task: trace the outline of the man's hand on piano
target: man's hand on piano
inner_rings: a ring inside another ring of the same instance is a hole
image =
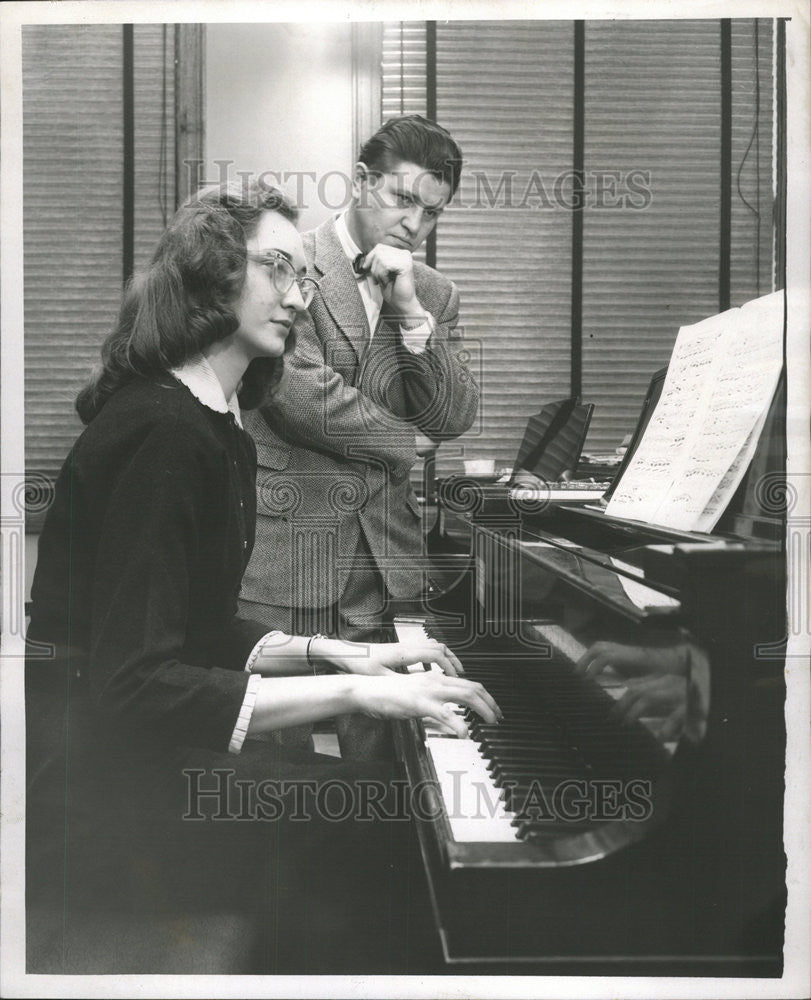
[[[489,723],[501,721],[502,713],[495,701],[481,684],[461,678],[448,676],[433,671],[404,675],[391,673],[387,676],[358,678],[354,693],[359,711],[376,718],[407,719],[428,719],[462,739],[468,735],[467,726],[455,710],[454,705],[466,705]]]
[[[665,636],[660,642],[637,646],[608,641],[598,641],[592,644],[575,665],[575,672],[593,678],[609,666],[622,676],[676,674],[684,677],[689,673],[690,661],[690,653],[688,644],[682,640],[676,642]]]
[[[385,675],[417,663],[428,663],[437,664],[445,675],[458,676],[464,673],[461,663],[452,651],[446,646],[432,639],[390,643],[360,643],[342,642],[343,651],[341,655],[331,657],[332,662],[341,672],[369,675]]]
[[[644,719],[657,720],[657,734],[662,739],[672,740],[678,737],[684,729],[687,715],[687,700],[688,690],[686,677],[673,674],[664,674],[656,676],[633,678],[628,681],[628,688],[611,710],[610,715],[629,723]]]

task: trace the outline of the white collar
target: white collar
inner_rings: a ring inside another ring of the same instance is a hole
[[[347,212],[345,212],[335,219],[335,225],[336,234],[344,252],[352,264],[357,256],[362,252],[350,235],[346,221]],[[365,277],[361,275],[358,277]]]
[[[241,415],[236,392],[226,401],[221,383],[207,359],[201,354],[197,354],[178,367],[170,369],[170,374],[187,387],[199,402],[212,410],[221,413],[232,413],[238,426],[242,427]]]

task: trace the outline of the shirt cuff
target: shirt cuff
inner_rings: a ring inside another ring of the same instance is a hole
[[[272,630],[262,636],[252,649],[247,659],[245,666],[245,671],[251,673],[254,665],[262,649],[264,643],[271,637],[280,634],[279,630]]]
[[[228,747],[228,752],[235,754],[240,753],[247,734],[248,727],[251,719],[262,678],[260,674],[252,674],[249,678],[243,702]]]
[[[412,354],[420,354],[424,352],[426,348],[427,342],[434,330],[435,325],[432,317],[429,316],[425,321],[418,326],[410,329],[404,328],[401,324],[400,329],[404,345]]]

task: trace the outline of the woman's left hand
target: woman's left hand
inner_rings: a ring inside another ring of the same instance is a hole
[[[397,671],[414,664],[436,664],[448,676],[464,676],[464,669],[455,654],[446,646],[432,639],[426,639],[421,641],[386,643],[355,643],[334,641],[334,651],[325,648],[314,650],[341,672],[375,676]]]

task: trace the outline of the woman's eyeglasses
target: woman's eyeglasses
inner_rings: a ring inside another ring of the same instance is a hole
[[[274,251],[267,251],[259,254],[248,253],[248,259],[269,269],[271,279],[276,290],[282,295],[286,294],[295,282],[298,286],[305,308],[309,306],[318,287],[317,280],[307,277],[298,277],[291,264],[285,256]]]

